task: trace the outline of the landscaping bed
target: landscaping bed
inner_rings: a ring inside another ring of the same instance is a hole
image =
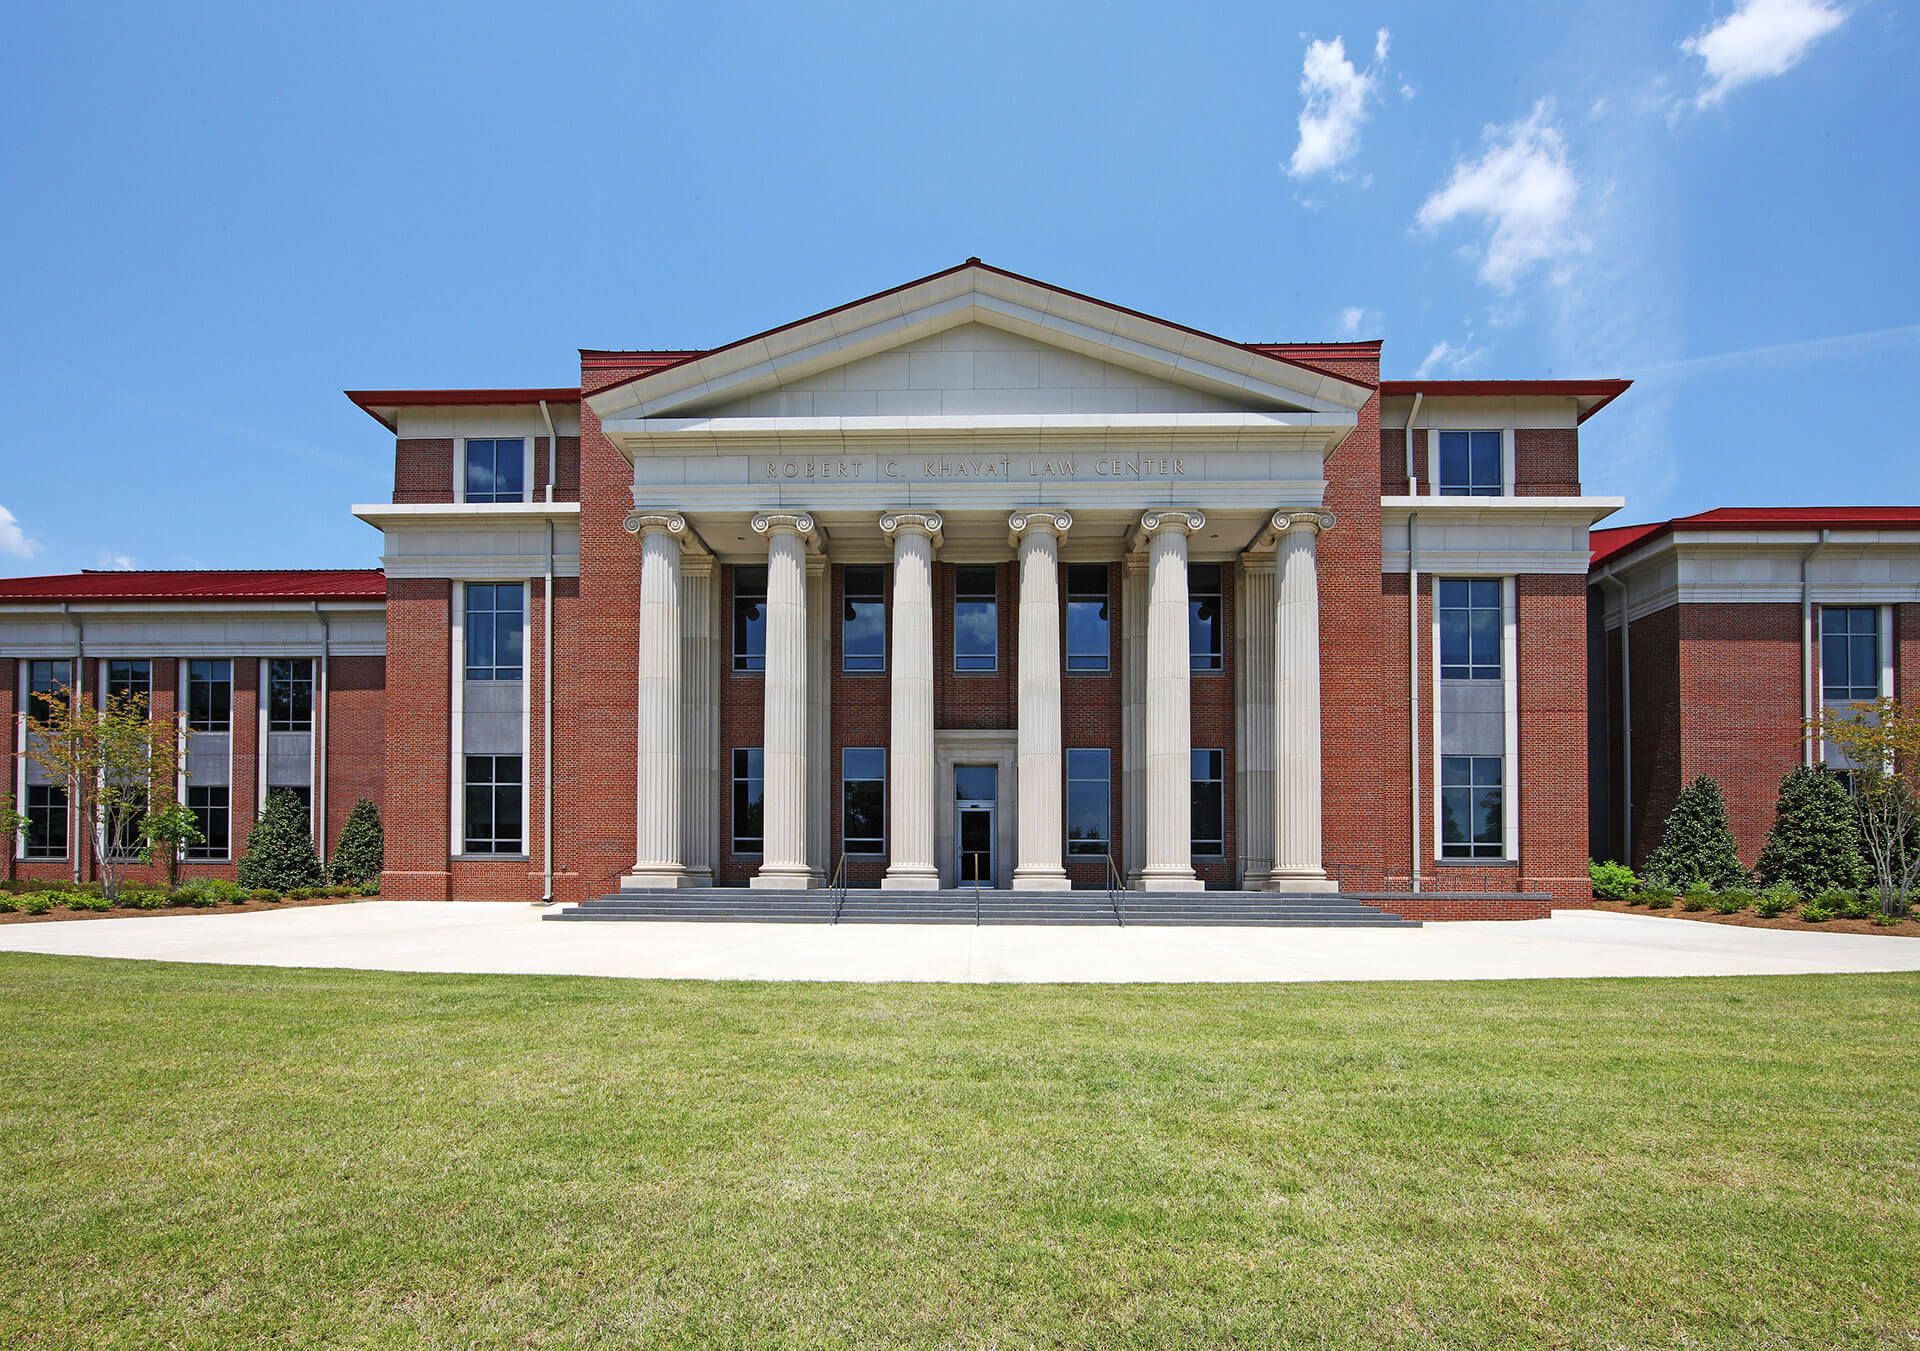
[[[104,896],[99,883],[0,882],[0,924],[45,922],[168,914],[218,913],[347,903],[377,894],[377,887],[330,886],[297,888],[284,892],[263,888],[250,890],[222,879],[195,879],[171,889],[148,886],[123,886],[114,900]]]
[[[1654,917],[1700,921],[1724,925],[1792,930],[1802,932],[1819,931],[1890,936],[1920,937],[1920,918],[1909,915],[1889,925],[1871,920],[1838,916],[1815,924],[1790,911],[1772,917],[1763,917],[1746,910],[1724,915],[1708,911],[1689,912],[1678,908],[1650,909],[1644,903],[1595,898],[1592,903],[1592,909]]]

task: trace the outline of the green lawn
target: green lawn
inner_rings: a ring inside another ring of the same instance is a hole
[[[1920,1335],[1920,978],[1912,975],[1473,984],[1187,987],[786,986],[264,970],[0,955],[0,1345],[626,1345],[660,1343],[1546,1346],[1904,1346]]]

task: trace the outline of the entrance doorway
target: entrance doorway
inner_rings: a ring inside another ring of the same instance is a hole
[[[957,886],[989,888],[994,887],[997,792],[997,766],[990,764],[962,764],[954,766],[956,870]]]

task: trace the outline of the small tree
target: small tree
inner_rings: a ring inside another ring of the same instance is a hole
[[[1719,890],[1745,885],[1749,875],[1739,860],[1728,821],[1725,804],[1717,783],[1710,776],[1700,775],[1684,787],[1667,819],[1663,839],[1643,870],[1648,878],[1679,891],[1701,880]]]
[[[245,854],[238,867],[238,883],[250,889],[266,889],[285,893],[294,889],[322,886],[326,878],[314,848],[306,807],[293,792],[283,789],[270,793],[265,808],[250,831]]]
[[[1825,742],[1839,749],[1846,759],[1856,801],[1858,826],[1877,884],[1883,911],[1894,916],[1908,914],[1915,891],[1920,888],[1920,849],[1914,845],[1920,832],[1920,809],[1909,777],[1920,771],[1920,710],[1890,698],[1852,703],[1845,709],[1824,707],[1811,729]]]
[[[85,837],[93,840],[103,894],[117,901],[127,863],[152,856],[139,836],[145,820],[159,802],[170,800],[180,768],[187,732],[170,719],[151,717],[145,693],[124,690],[99,708],[86,694],[60,687],[33,701],[24,754],[44,771],[50,781],[64,785]]]
[[[10,793],[0,790],[0,835],[4,835],[7,845],[8,880],[13,880],[18,859],[14,843],[26,830],[30,823],[28,817],[16,810],[14,800]]]
[[[1781,781],[1774,821],[1755,868],[1761,885],[1785,883],[1804,896],[1814,896],[1831,889],[1856,890],[1868,880],[1855,806],[1840,778],[1825,769],[1797,765]]]
[[[384,866],[384,834],[377,808],[371,800],[362,798],[357,800],[340,835],[331,864],[332,881],[337,885],[363,886],[377,880]]]
[[[156,854],[164,858],[169,889],[178,886],[180,858],[185,847],[205,843],[205,838],[192,811],[169,796],[146,813],[141,823],[143,841],[140,856],[142,863],[151,863]]]

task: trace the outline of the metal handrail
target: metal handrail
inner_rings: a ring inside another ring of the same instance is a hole
[[[847,853],[841,851],[829,885],[834,898],[834,905],[831,923],[837,925],[840,921],[847,890]]]
[[[1118,901],[1118,893],[1125,889],[1124,880],[1111,854],[1104,856],[1107,867],[1107,892],[1110,906],[1113,912],[1116,926],[1124,928],[1124,921]]]

